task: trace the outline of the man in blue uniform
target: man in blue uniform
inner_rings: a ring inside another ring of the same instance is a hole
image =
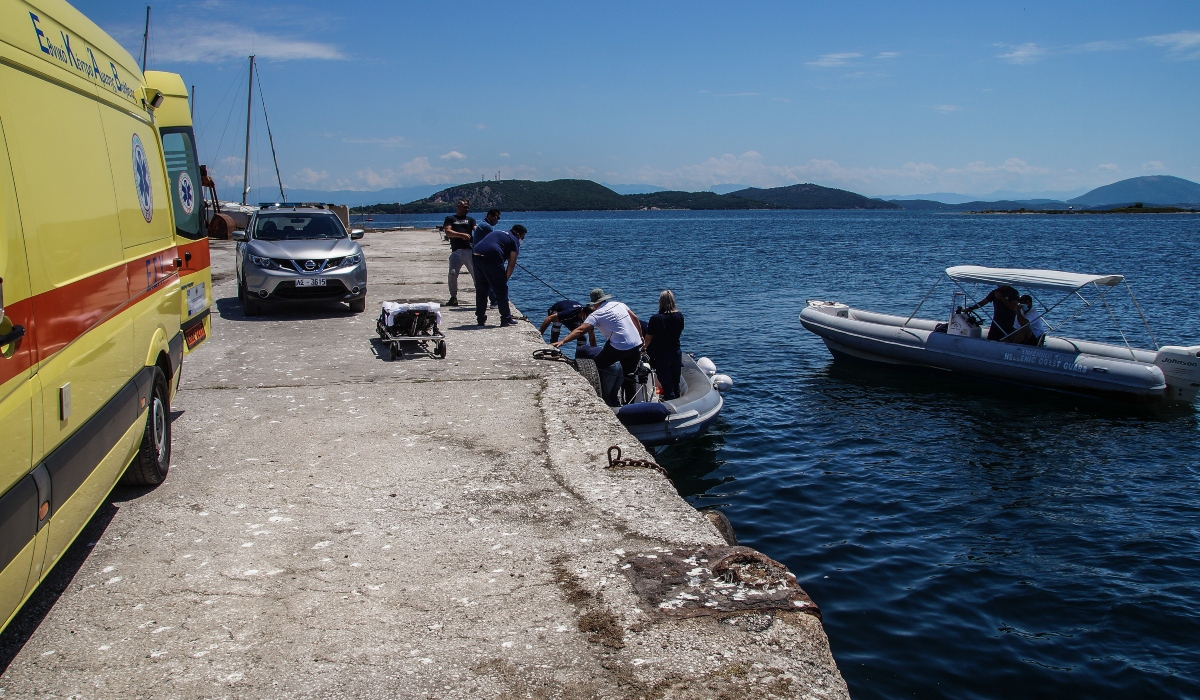
[[[546,316],[539,329],[539,333],[544,333],[547,327],[552,327],[550,341],[551,343],[558,342],[560,335],[561,327],[566,326],[569,332],[574,331],[583,321],[589,311],[586,306],[574,300],[565,299],[556,303],[549,308]],[[592,346],[596,345],[594,329],[588,332],[589,339]]]
[[[476,273],[476,315],[479,325],[485,325],[489,293],[494,290],[496,299],[496,304],[500,312],[502,327],[516,324],[511,314],[508,295],[508,280],[514,272],[521,244],[527,232],[525,227],[518,224],[511,231],[495,230],[483,237],[474,247],[474,262]]]

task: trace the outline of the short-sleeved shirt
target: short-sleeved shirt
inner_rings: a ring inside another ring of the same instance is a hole
[[[1015,302],[1019,298],[1015,289],[1006,285],[990,291],[980,304],[992,303],[992,321],[1007,335],[1014,331],[1016,320],[1016,311],[1005,305],[1001,300],[1006,299]]]
[[[493,226],[485,221],[477,223],[472,233],[472,245],[478,244],[485,236],[493,231]]]
[[[650,355],[655,356],[669,355],[680,351],[680,337],[684,327],[684,318],[682,313],[677,311],[666,313],[659,313],[651,316],[647,333],[651,336],[651,343],[647,350]]]
[[[1035,337],[1040,337],[1045,335],[1047,331],[1046,323],[1041,318],[1041,312],[1036,311],[1025,314],[1030,330]]]
[[[609,300],[605,302],[587,317],[586,322],[602,333],[615,350],[627,350],[635,348],[641,345],[641,336],[630,315],[628,307],[623,303]]]
[[[573,330],[583,323],[582,313],[584,306],[580,303],[574,300],[564,299],[554,304],[548,311],[548,315],[552,315],[557,314],[559,322],[564,325],[570,330]]]
[[[497,229],[488,234],[477,243],[474,248],[475,255],[482,257],[492,262],[501,263],[509,258],[510,254],[514,252],[519,252],[520,244],[520,239],[516,236],[507,231]]]
[[[472,234],[476,224],[475,220],[469,216],[460,218],[456,215],[451,215],[446,217],[443,224],[443,228],[448,225],[452,231],[459,233]],[[450,238],[451,250],[471,249],[472,245],[470,240],[455,238]]]

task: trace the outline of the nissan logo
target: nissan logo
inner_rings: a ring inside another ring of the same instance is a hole
[[[317,267],[317,263],[313,260],[308,260],[304,262],[303,266],[306,271],[314,271]]]

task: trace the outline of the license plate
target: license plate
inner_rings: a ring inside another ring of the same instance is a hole
[[[193,285],[187,291],[187,305],[189,318],[203,311],[207,306],[206,283],[201,282]]]
[[[295,285],[297,287],[316,287],[327,286],[327,280],[323,278],[301,278],[296,280]]]

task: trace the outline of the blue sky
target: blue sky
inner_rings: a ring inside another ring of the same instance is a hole
[[[212,0],[154,3],[149,67],[178,72],[197,87],[196,120],[202,159],[212,165],[224,187],[241,185],[246,55],[256,52],[284,184],[296,188],[373,190],[388,187],[456,183],[488,177],[547,179],[569,177],[697,190],[728,182],[770,187],[808,181],[872,195],[953,192],[969,193],[1075,191],[1138,175],[1169,174],[1200,181],[1200,2],[1175,2],[952,3],[826,2],[819,3],[493,2],[424,3],[369,1],[268,3]],[[75,5],[138,56],[145,2],[80,0]],[[256,128],[251,184],[260,191],[274,182],[263,128]]]

